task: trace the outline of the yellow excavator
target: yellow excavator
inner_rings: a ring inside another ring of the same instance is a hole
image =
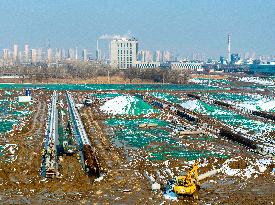
[[[196,160],[191,170],[189,170],[186,176],[180,176],[176,177],[176,181],[174,185],[173,190],[178,196],[180,198],[184,196],[193,196],[194,199],[198,199],[199,182],[198,177],[198,163]]]

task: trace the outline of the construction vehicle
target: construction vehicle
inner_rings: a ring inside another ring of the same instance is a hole
[[[91,106],[93,104],[93,100],[89,98],[86,98],[84,101],[84,105],[87,106]]]
[[[180,176],[176,177],[175,183],[173,189],[173,190],[177,195],[180,198],[184,196],[193,196],[194,199],[198,199],[199,182],[198,177],[198,163],[196,160],[191,170],[189,170],[186,176]]]

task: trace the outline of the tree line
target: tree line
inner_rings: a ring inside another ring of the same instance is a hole
[[[103,64],[99,62],[74,62],[72,63],[68,63],[57,66],[49,66],[45,64],[41,64],[24,66],[2,67],[0,69],[0,75],[17,75],[21,77],[19,78],[33,80],[39,82],[44,82],[50,79],[80,79],[85,80],[102,76],[110,77],[117,76],[121,77],[132,82],[136,80],[143,81],[149,81],[157,83],[167,83],[180,84],[185,83],[188,81],[190,73],[189,71],[185,71],[173,70],[166,68],[141,68],[117,69],[112,69],[109,65]]]

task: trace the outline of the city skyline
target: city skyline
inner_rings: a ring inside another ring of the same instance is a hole
[[[124,0],[99,2],[95,1],[87,1],[67,2],[50,0],[37,2],[32,0],[22,1],[17,0],[12,2],[0,3],[0,10],[3,15],[1,19],[2,31],[0,35],[0,44],[3,49],[16,43],[23,46],[26,42],[34,47],[45,47],[49,38],[54,47],[66,48],[73,47],[86,48],[92,51],[96,50],[96,41],[99,37],[118,34],[123,35],[129,33],[138,39],[142,48],[150,50],[170,50],[174,53],[185,56],[195,53],[204,53],[208,56],[215,58],[227,55],[227,35],[231,34],[231,53],[255,52],[261,55],[274,55],[275,40],[272,34],[275,32],[273,11],[275,7],[274,1],[240,1],[224,1],[220,2],[214,1],[173,1],[172,3],[164,1],[133,1],[129,2]]]
[[[21,58],[21,62],[29,55],[33,52],[31,51],[42,53],[39,55],[43,55],[43,58],[49,58],[49,55],[54,58],[54,54],[60,56],[59,58],[65,59],[68,58],[80,60],[82,58],[86,59],[101,60],[110,60],[111,44],[112,39],[127,38],[119,35],[113,36],[106,36],[102,35],[105,37],[100,37],[97,41],[96,50],[91,50],[86,47],[85,48],[81,48],[77,46],[73,47],[73,46],[66,48],[55,47],[55,45],[51,46],[49,38],[46,47],[33,47],[31,44],[27,43],[23,45],[15,44],[7,46],[9,47],[1,48],[0,46],[0,56],[5,59],[10,58]],[[229,48],[230,47],[229,38],[230,34],[228,34],[227,39],[227,54],[223,55],[221,54],[214,58],[213,57],[201,52],[194,52],[187,55],[180,55],[176,53],[171,52],[172,49],[160,50],[151,50],[143,46],[143,48],[140,48],[140,43],[138,47],[139,49],[137,54],[140,61],[146,62],[157,61],[161,61],[156,59],[162,58],[167,60],[162,61],[175,61],[188,59],[189,60],[198,60],[205,61],[208,59],[218,60],[221,57],[231,60],[230,59],[231,54],[236,55],[243,59],[260,59],[268,61],[275,61],[275,55],[271,54],[267,55],[262,55],[252,50],[243,52],[234,52],[230,53]],[[106,40],[105,46],[99,46],[98,40]],[[136,38],[134,37],[126,37],[129,38]],[[76,56],[73,58],[71,56]],[[50,54],[47,53],[50,51]]]

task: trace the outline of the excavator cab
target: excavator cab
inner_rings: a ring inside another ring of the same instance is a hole
[[[176,182],[173,188],[173,190],[178,196],[182,196],[186,195],[193,196],[195,200],[196,199],[198,198],[197,192],[198,190],[198,163],[196,160],[192,168],[187,174],[186,176],[180,176],[176,177]]]

